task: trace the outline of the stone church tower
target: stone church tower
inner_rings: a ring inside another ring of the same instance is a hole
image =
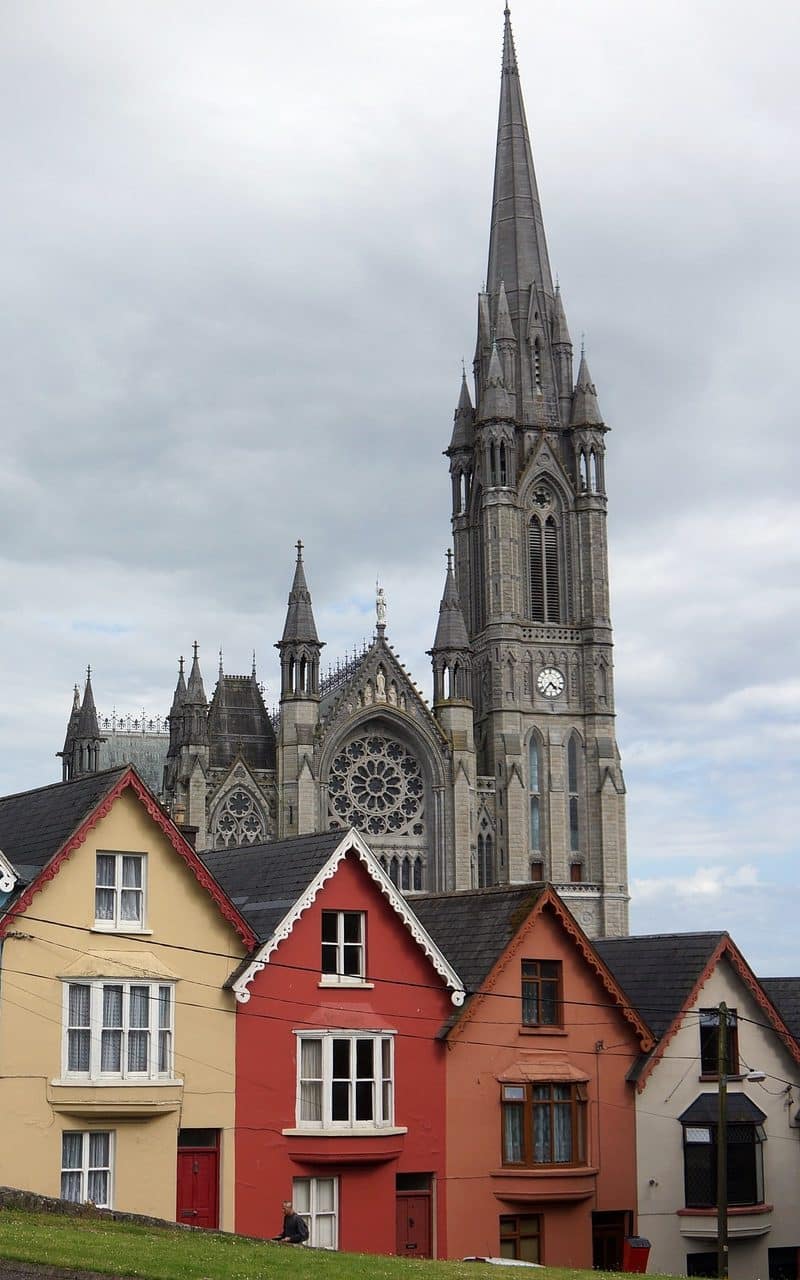
[[[474,362],[475,408],[464,379],[449,447],[456,577],[468,631],[479,778],[478,859],[480,881],[546,879],[554,882],[582,924],[593,935],[627,933],[627,885],[624,788],[615,733],[605,489],[605,427],[584,353],[573,385],[573,349],[560,290],[553,285],[509,14],[506,10],[487,283],[478,300],[478,332]]]
[[[429,706],[387,639],[385,604],[379,591],[373,640],[321,673],[321,649],[300,542],[279,650],[281,674],[280,711],[270,716],[257,677],[223,674],[207,701],[196,644],[187,681],[181,664],[163,742],[162,800],[179,823],[196,829],[198,848],[231,847],[355,825],[400,889],[448,892],[506,882],[552,881],[590,937],[627,933],[627,886],[624,788],[615,733],[606,522],[605,426],[584,354],[573,378],[573,351],[562,298],[552,280],[510,22],[506,12],[487,287],[479,296],[474,403],[464,376],[449,447],[453,540],[433,643],[433,705]],[[121,738],[101,739],[89,683],[82,707],[76,696],[64,750],[64,776],[113,763],[102,754],[125,749]]]

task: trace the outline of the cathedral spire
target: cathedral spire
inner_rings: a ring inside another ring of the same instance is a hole
[[[281,643],[294,642],[309,642],[313,644],[319,644],[313,612],[310,592],[306,581],[302,556],[303,542],[298,540],[297,545],[297,558],[294,577],[288,600],[287,613]]]
[[[430,652],[434,654],[440,651],[469,651],[469,641],[453,569],[452,552],[448,550],[445,584],[439,610],[439,618],[433,646]]]
[[[198,656],[199,644],[195,641],[193,645],[193,660],[189,678],[186,689],[185,702],[192,704],[199,704],[206,705],[207,701]]]
[[[494,297],[499,293],[501,283],[505,282],[512,321],[519,318],[525,311],[524,293],[537,281],[548,296],[552,297],[553,288],[542,216],[511,25],[510,12],[506,7],[505,17],[500,101],[496,151],[492,216],[487,283],[487,292]]]
[[[84,739],[100,739],[100,734],[91,681],[91,668],[87,666],[87,674],[83,698],[80,710],[77,733],[78,737]]]

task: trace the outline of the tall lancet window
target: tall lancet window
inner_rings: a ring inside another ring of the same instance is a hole
[[[581,851],[579,788],[580,763],[579,756],[579,741],[576,734],[572,733],[568,739],[567,750],[567,772],[569,848],[571,853],[577,853]]]
[[[562,603],[560,557],[560,531],[554,515],[547,515],[544,520],[536,513],[529,523],[529,566],[531,617],[536,621],[549,622],[562,622]]]
[[[530,835],[530,852],[532,856],[541,854],[542,844],[541,770],[541,751],[539,742],[536,736],[532,735],[529,742],[529,813]]]

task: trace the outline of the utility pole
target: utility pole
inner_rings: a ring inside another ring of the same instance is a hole
[[[727,1120],[728,1008],[723,1000],[718,1008],[718,1045],[717,1064],[718,1086],[717,1153],[717,1272],[718,1280],[727,1280],[728,1272],[728,1199],[727,1176]]]

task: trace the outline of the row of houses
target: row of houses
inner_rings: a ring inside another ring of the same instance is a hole
[[[717,1040],[720,1002],[728,1005],[728,1159],[730,1275],[797,1280],[800,1239],[796,1205],[800,1179],[800,979],[758,980],[726,932],[590,941],[549,885],[527,884],[442,894],[400,894],[354,829],[199,855],[130,767],[0,799],[0,1182],[40,1193],[264,1237],[279,1233],[282,1200],[292,1199],[317,1247],[418,1256],[500,1256],[561,1266],[619,1268],[625,1239],[639,1232],[652,1241],[651,1271],[712,1275],[716,1264]]]

